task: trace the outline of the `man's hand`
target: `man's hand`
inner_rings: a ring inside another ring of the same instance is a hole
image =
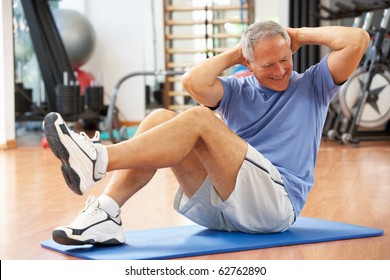
[[[293,55],[301,46],[301,45],[298,39],[298,29],[296,28],[292,28],[289,27],[285,28],[287,32],[290,37],[291,41],[290,47],[292,51]]]
[[[234,50],[240,54],[241,58],[239,62],[237,63],[240,64],[248,68],[249,64],[248,60],[244,57],[242,50],[242,46],[240,42],[239,44],[238,44],[234,47],[233,48]]]

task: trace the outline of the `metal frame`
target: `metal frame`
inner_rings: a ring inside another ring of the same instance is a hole
[[[182,75],[186,72],[182,71],[165,71],[159,70],[161,71],[143,71],[133,72],[126,75],[117,81],[114,87],[109,106],[108,105],[107,116],[105,126],[108,131],[110,140],[114,143],[120,142],[122,137],[120,135],[126,132],[119,133],[122,129],[119,128],[119,121],[117,117],[116,106],[115,108],[116,101],[118,97],[120,88],[123,83],[131,78],[138,76],[169,76]],[[113,132],[116,127],[118,130],[118,136],[116,139]]]
[[[57,84],[63,84],[63,73],[67,72],[69,80],[75,80],[74,72],[69,61],[66,51],[58,31],[52,14],[49,6],[46,0],[21,0],[26,19],[30,28],[31,38],[40,68],[46,91],[48,107],[48,111],[56,111],[56,101],[55,88]]]

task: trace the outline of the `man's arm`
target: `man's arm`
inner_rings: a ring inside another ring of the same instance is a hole
[[[367,32],[360,28],[336,26],[325,26],[327,27],[309,28],[288,28],[286,29],[290,36],[291,40],[291,48],[294,53],[300,46],[310,44],[321,45],[329,47],[332,50],[328,58],[328,67],[335,83],[340,84],[344,83],[357,67],[362,57],[368,46],[370,38]]]
[[[182,84],[185,90],[199,103],[209,107],[214,107],[218,105],[223,96],[223,92],[224,90],[222,85],[218,78],[223,71],[236,64],[245,63],[240,46],[239,45],[222,53],[206,60],[195,66],[182,77]]]

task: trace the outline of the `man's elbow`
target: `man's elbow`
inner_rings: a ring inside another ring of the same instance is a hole
[[[191,88],[191,78],[189,72],[187,72],[182,76],[181,81],[182,87],[188,92],[190,92]]]
[[[201,91],[202,93],[202,83],[196,82],[193,77],[190,70],[190,72],[187,72],[182,76],[181,81],[183,89],[194,98],[197,99],[198,96]]]
[[[362,57],[369,45],[370,41],[370,36],[367,31],[361,28],[357,28],[356,33],[357,33],[355,38],[356,42],[353,46],[357,48],[356,52],[357,51]]]

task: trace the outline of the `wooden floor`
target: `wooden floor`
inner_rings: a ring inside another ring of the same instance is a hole
[[[384,229],[385,235],[379,237],[275,248],[195,257],[190,259],[237,259],[241,260],[260,259],[319,259],[323,260],[334,259],[390,259],[390,142],[362,142],[358,148],[323,141],[320,150],[316,172],[316,181],[302,215],[312,217]],[[19,260],[40,259],[72,259],[72,258],[40,247],[40,241],[51,238],[51,231],[55,226],[69,223],[83,207],[87,197],[77,196],[67,189],[60,171],[60,163],[48,149],[43,149],[40,144],[40,133],[30,132],[17,139],[19,148],[0,152],[0,259],[15,259]],[[170,170],[165,169],[158,172],[152,182],[148,185],[122,208],[122,217],[125,230],[133,230],[185,225],[192,224],[172,209],[172,204],[177,185]],[[91,191],[91,195],[98,195],[109,176],[107,176],[100,185]]]

